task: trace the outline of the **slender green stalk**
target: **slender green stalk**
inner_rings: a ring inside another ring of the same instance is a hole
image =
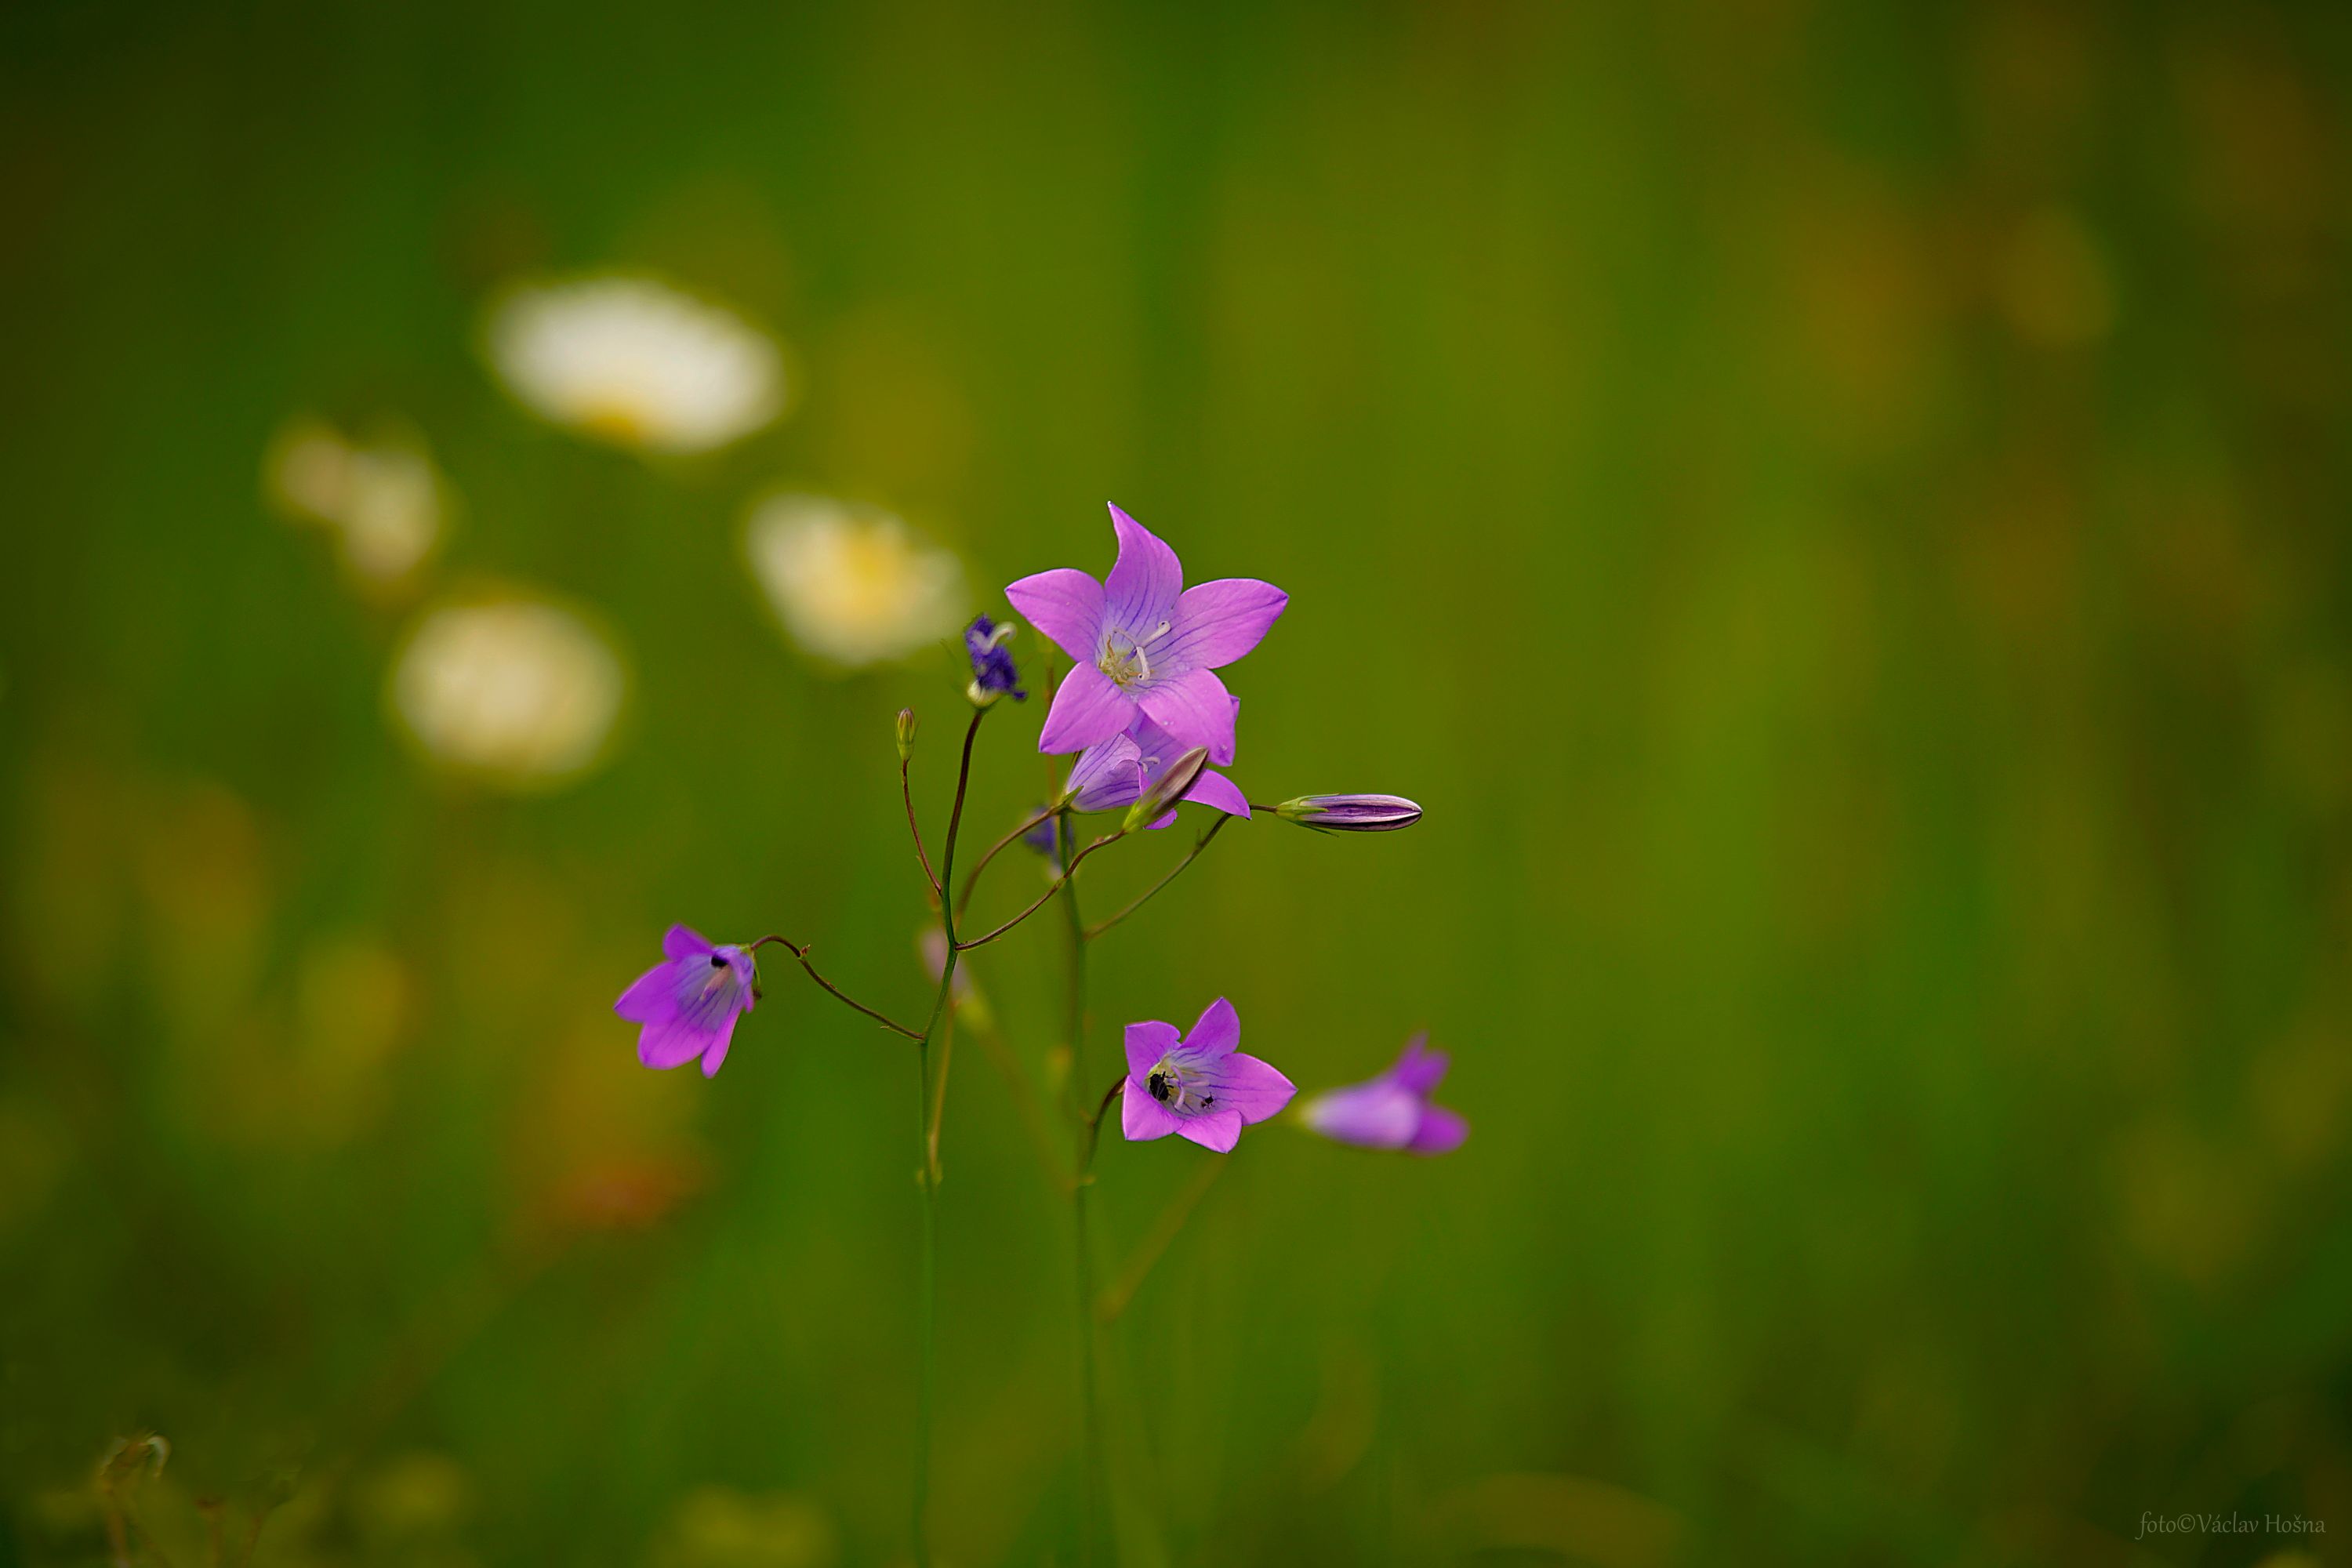
[[[931,868],[920,832],[911,796],[910,758],[901,754],[902,797],[912,838],[932,897],[936,900],[942,897],[942,889],[939,879]]]
[[[1078,1563],[1083,1568],[1092,1563],[1099,1514],[1100,1458],[1097,1390],[1096,1332],[1093,1316],[1094,1282],[1087,1195],[1101,1110],[1098,1107],[1094,1119],[1085,1124],[1080,1150],[1075,1154],[1070,1188],[1074,1243],[1081,1426],[1078,1490]],[[1074,889],[1064,900],[1068,938],[1067,1028],[1071,1056],[1069,1082],[1073,1088],[1088,1080],[1087,1059],[1087,933]],[[1074,826],[1066,815],[1056,829],[1064,867],[1073,867]]]
[[[1092,1305],[1097,1320],[1108,1325],[1122,1313],[1157,1261],[1167,1250],[1228,1163],[1229,1156],[1216,1155],[1199,1163],[1192,1179],[1173,1196],[1111,1285],[1107,1286]]]
[[[936,1391],[937,1245],[937,1181],[929,1047],[949,1012],[958,961],[953,900],[941,897],[940,914],[945,947],[940,986],[931,1013],[918,1040],[918,1179],[923,1200],[918,1305],[919,1343],[917,1428],[911,1504],[912,1548],[917,1568],[929,1568],[931,1561],[927,1526],[932,1426]],[[976,707],[962,742],[957,785],[940,864],[938,887],[951,886],[955,850],[968,787],[974,741],[987,709]]]

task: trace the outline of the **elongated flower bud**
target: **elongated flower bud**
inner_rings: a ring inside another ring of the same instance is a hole
[[[896,721],[896,746],[898,754],[903,763],[910,759],[917,730],[916,717],[911,708],[902,708],[898,713]]]
[[[1319,830],[1350,832],[1385,832],[1407,827],[1420,821],[1423,812],[1417,804],[1400,796],[1381,795],[1328,795],[1302,796],[1285,801],[1276,807],[1277,814],[1286,820]]]
[[[1131,832],[1151,823],[1173,806],[1197,781],[1209,758],[1208,748],[1197,745],[1182,753],[1162,772],[1127,813],[1121,831]]]

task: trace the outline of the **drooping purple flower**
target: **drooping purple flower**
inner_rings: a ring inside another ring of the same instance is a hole
[[[1150,720],[1139,716],[1128,731],[1087,748],[1073,763],[1067,783],[1074,809],[1087,813],[1108,812],[1133,805],[1190,747]],[[1251,810],[1242,791],[1223,775],[1205,766],[1181,799],[1246,818]],[[1147,826],[1155,829],[1173,825],[1177,814],[1171,809]],[[1237,712],[1238,699],[1231,703]]]
[[[1150,1141],[1175,1132],[1213,1152],[1225,1152],[1234,1147],[1244,1125],[1265,1121],[1287,1106],[1297,1090],[1289,1079],[1264,1060],[1237,1052],[1240,1027],[1234,1007],[1221,996],[1202,1014],[1189,1036],[1181,1037],[1173,1025],[1156,1021],[1133,1023],[1125,1029],[1125,1050],[1129,1071],[1122,1086],[1122,1131],[1129,1141]]]
[[[1382,795],[1327,795],[1304,796],[1284,801],[1276,809],[1284,819],[1318,830],[1349,832],[1385,832],[1410,826],[1420,821],[1423,812],[1416,803],[1400,796]]]
[[[1456,1112],[1431,1102],[1430,1096],[1445,1074],[1450,1061],[1445,1052],[1428,1049],[1425,1031],[1411,1037],[1398,1061],[1379,1078],[1314,1096],[1302,1106],[1299,1118],[1312,1130],[1334,1141],[1367,1148],[1404,1151],[1422,1155],[1442,1154],[1457,1147],[1466,1139],[1467,1122]]]
[[[642,1025],[638,1047],[639,1061],[649,1068],[668,1069],[699,1058],[705,1078],[716,1076],[726,1057],[738,1017],[756,1005],[757,962],[740,945],[716,945],[683,924],[671,927],[664,938],[665,960],[646,972],[617,999],[614,1009],[620,1017]]]
[[[965,630],[965,641],[973,673],[971,692],[973,701],[984,704],[1006,694],[1017,701],[1025,700],[1026,692],[1018,686],[1018,675],[1013,659],[1004,645],[1017,628],[1011,622],[997,624],[982,613]]]
[[[1126,732],[1140,716],[1148,718],[1186,746],[1207,746],[1214,763],[1231,763],[1234,747],[1234,701],[1215,670],[1244,657],[1257,645],[1287,604],[1286,593],[1255,579],[1223,579],[1184,588],[1181,562],[1171,548],[1114,504],[1109,508],[1119,547],[1115,565],[1102,583],[1077,569],[1055,569],[1024,578],[1005,589],[1013,606],[1074,660],[1074,669],[1061,683],[1041,734],[1040,750],[1050,754],[1076,752]]]

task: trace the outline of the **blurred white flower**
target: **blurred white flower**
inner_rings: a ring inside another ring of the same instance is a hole
[[[782,356],[774,343],[735,315],[650,279],[603,276],[518,288],[493,306],[488,327],[488,354],[499,374],[525,405],[552,422],[622,447],[670,453],[701,452],[728,444],[777,418],[784,402]]]
[[[291,518],[324,525],[335,533],[345,567],[356,577],[375,584],[403,582],[433,555],[445,533],[453,501],[447,487],[419,437],[405,432],[387,433],[367,442],[354,442],[321,420],[299,416],[285,425],[272,440],[265,458],[264,489],[275,506]]]
[[[538,787],[572,779],[599,761],[622,704],[626,679],[620,658],[607,640],[577,614],[542,599],[513,595],[449,604],[422,616],[395,660],[389,688],[394,710],[414,738],[435,760],[515,789]]]
[[[771,498],[755,507],[746,524],[745,543],[749,563],[789,634],[810,652],[849,668],[899,658],[957,630],[965,608],[963,571],[956,556],[919,538],[897,516],[820,497],[786,494]]]

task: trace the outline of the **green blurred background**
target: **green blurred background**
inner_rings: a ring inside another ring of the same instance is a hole
[[[743,506],[777,482],[875,500],[963,554],[982,588],[1052,564],[1108,565],[1108,499],[1171,538],[1194,574],[1269,577],[1293,607],[1230,683],[1244,698],[1238,778],[1255,797],[1362,788],[1418,797],[1428,821],[1380,840],[1243,825],[1094,955],[1097,1077],[1118,1024],[1234,999],[1250,1047],[1311,1089],[1369,1075],[1427,1026],[1474,1135],[1444,1161],[1349,1153],[1279,1126],[1253,1132],[1108,1340],[1106,1418],[1123,1563],[2229,1563],[2330,1558],[2352,1534],[2352,14],[2340,6],[1825,4],[1103,7],[19,3],[0,17],[6,563],[0,569],[0,1563],[104,1562],[93,1468],[116,1438],[155,1430],[174,1450],[135,1508],[173,1563],[205,1562],[199,1499],[285,1500],[260,1563],[846,1564],[904,1562],[917,1205],[906,1057],[778,963],[722,1076],[644,1073],[609,1005],[671,921],[811,940],[845,987],[919,1016],[920,890],[896,800],[890,713],[923,713],[916,780],[936,831],[962,701],[953,657],[839,677],[782,639],[740,561]],[[963,1047],[947,1112],[936,1543],[951,1564],[1072,1562],[1074,1350],[1067,1224],[984,1057]],[[715,457],[649,463],[531,422],[476,353],[483,300],[522,273],[655,268],[772,328],[797,370],[793,415]],[[633,671],[632,706],[608,765],[570,788],[521,797],[436,775],[386,722],[384,671],[419,605],[479,581],[539,584],[601,615]],[[322,542],[271,517],[257,476],[273,431],[302,410],[420,431],[464,505],[447,550],[407,595],[354,595]],[[980,981],[1029,1071],[1058,1043],[1056,931],[1045,921],[982,955]],[[1178,1142],[1103,1149],[1097,1210],[1108,1273],[1207,1157]],[[984,733],[972,823],[992,837],[1038,796],[1034,701]],[[2139,1534],[2144,1512],[2316,1520],[2326,1534]],[[1179,849],[1163,840],[1101,858],[1083,891],[1102,910]],[[1039,885],[1026,860],[983,898],[1007,909]]]

